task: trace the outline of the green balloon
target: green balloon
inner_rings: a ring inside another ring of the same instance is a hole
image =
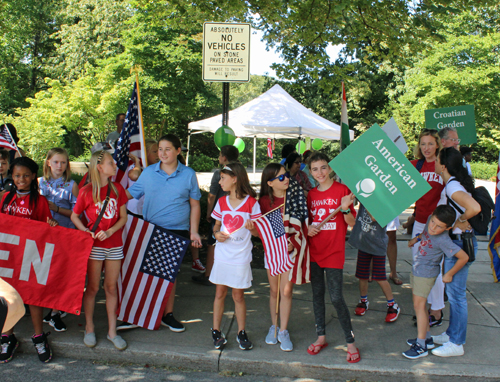
[[[305,152],[306,148],[306,146],[305,142],[301,141],[299,141],[296,145],[296,149],[297,153],[301,154],[301,155]]]
[[[235,141],[236,138],[235,134],[233,130],[227,126],[222,126],[215,132],[214,137],[215,144],[220,148],[226,145],[233,145]]]
[[[321,149],[323,144],[321,139],[317,138],[315,138],[312,142],[312,148],[315,150],[319,150]]]
[[[243,140],[242,139],[238,137],[234,142],[233,146],[235,146],[238,150],[241,154],[245,148],[245,144]]]

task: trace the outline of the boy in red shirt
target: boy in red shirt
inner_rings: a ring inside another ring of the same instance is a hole
[[[346,339],[348,352],[347,361],[352,364],[360,361],[360,354],[355,344],[349,312],[343,296],[343,269],[345,258],[345,238],[348,226],[354,226],[356,215],[353,204],[354,196],[346,186],[336,181],[330,177],[331,170],[328,157],[321,153],[314,153],[311,157],[309,167],[310,172],[319,185],[310,191],[307,197],[307,204],[312,224],[309,227],[308,240],[311,258],[311,269],[310,274],[313,296],[313,305],[316,323],[317,341],[310,345],[307,351],[312,355],[316,355],[327,345],[325,333],[325,304],[324,300],[325,288],[325,273],[331,300],[335,308]],[[340,205],[341,209],[339,213],[319,229],[315,227],[319,224]]]

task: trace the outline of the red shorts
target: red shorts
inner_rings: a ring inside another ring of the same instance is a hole
[[[386,255],[380,256],[367,253],[358,250],[358,254],[356,270],[355,276],[359,279],[365,280],[369,280],[370,270],[370,264],[373,259],[372,278],[374,280],[386,280],[386,270],[385,266],[386,260]]]

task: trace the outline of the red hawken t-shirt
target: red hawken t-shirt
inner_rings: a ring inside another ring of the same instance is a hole
[[[47,200],[43,195],[39,195],[38,199],[35,205],[31,206],[30,203],[30,195],[22,196],[20,197],[16,194],[8,205],[4,207],[4,201],[8,194],[6,193],[3,197],[1,202],[2,210],[1,212],[9,215],[43,222],[47,222],[47,218],[53,219],[52,217]]]
[[[95,203],[92,194],[92,184],[89,183],[79,191],[78,199],[73,210],[75,214],[79,215],[84,212],[88,220],[87,228],[92,229],[92,228],[99,215],[107,193],[108,185],[101,187],[100,192],[101,203]],[[120,207],[127,203],[128,199],[124,188],[118,183],[113,182],[118,192],[118,197],[111,189],[110,199],[105,212],[97,228],[96,233],[107,230],[117,223],[120,217]],[[113,248],[123,246],[122,235],[122,228],[107,239],[103,241],[96,239],[93,246],[104,248]]]
[[[422,176],[432,188],[415,203],[416,207],[415,220],[420,223],[426,224],[428,218],[434,211],[440,199],[441,193],[444,187],[444,184],[441,176],[435,173],[435,161],[429,162],[425,161],[420,172]],[[418,160],[414,160],[410,162],[416,167]]]
[[[345,221],[343,213],[339,212],[338,214],[322,227],[321,231],[314,237],[308,237],[309,248],[312,262],[316,262],[321,268],[328,268],[343,269],[345,258],[345,239],[348,225]],[[350,194],[352,192],[344,185],[335,181],[330,188],[324,191],[320,191],[316,188],[311,189],[307,197],[307,204],[309,212],[309,218],[312,225],[316,225],[320,223],[338,207],[340,206],[342,197]],[[350,209],[355,218],[357,216],[352,203]]]

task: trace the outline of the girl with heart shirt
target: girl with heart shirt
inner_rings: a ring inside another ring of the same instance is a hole
[[[356,215],[353,204],[354,196],[346,186],[338,182],[330,176],[332,171],[329,165],[329,157],[319,152],[312,154],[309,165],[310,172],[319,185],[310,191],[307,198],[307,204],[310,216],[308,220],[313,222],[308,229],[308,240],[311,258],[310,271],[310,277],[313,295],[313,307],[316,324],[317,340],[308,347],[307,352],[312,355],[316,355],[327,346],[325,327],[325,289],[328,288],[332,303],[336,309],[338,318],[347,342],[347,362],[352,363],[360,362],[360,354],[355,344],[350,315],[343,294],[343,270],[345,259],[345,238],[348,226],[354,226]],[[319,229],[317,227],[325,218],[340,206],[340,212]],[[325,284],[325,274],[327,283]]]
[[[279,276],[272,276],[269,267],[267,260],[267,256],[273,256],[273,254],[266,253],[264,260],[270,287],[270,306],[271,320],[272,324],[265,339],[266,343],[272,345],[280,342],[280,348],[284,351],[292,351],[293,347],[287,327],[291,311],[292,300],[293,284],[289,279],[290,269]],[[264,214],[284,204],[287,190],[289,186],[290,180],[284,166],[278,163],[270,163],[264,169],[262,174],[260,195],[259,202],[262,214]],[[279,308],[280,325],[276,330],[277,320],[276,306],[279,287],[280,297]],[[280,278],[280,284],[277,283]]]
[[[252,251],[251,234],[258,235],[251,219],[258,219],[261,215],[260,207],[255,198],[256,194],[249,184],[248,176],[242,164],[234,162],[229,164],[222,169],[220,183],[221,187],[228,195],[219,199],[211,215],[216,221],[214,228],[214,236],[217,241],[215,249],[214,263],[209,280],[216,285],[216,294],[214,302],[214,312],[212,334],[215,348],[220,350],[227,342],[224,335],[220,330],[220,326],[224,309],[224,303],[229,286],[232,288],[232,295],[235,305],[235,309],[238,325],[237,341],[241,350],[250,350],[253,346],[249,340],[245,331],[246,315],[246,306],[244,298],[244,289],[250,287],[252,278],[250,263],[252,259]]]

